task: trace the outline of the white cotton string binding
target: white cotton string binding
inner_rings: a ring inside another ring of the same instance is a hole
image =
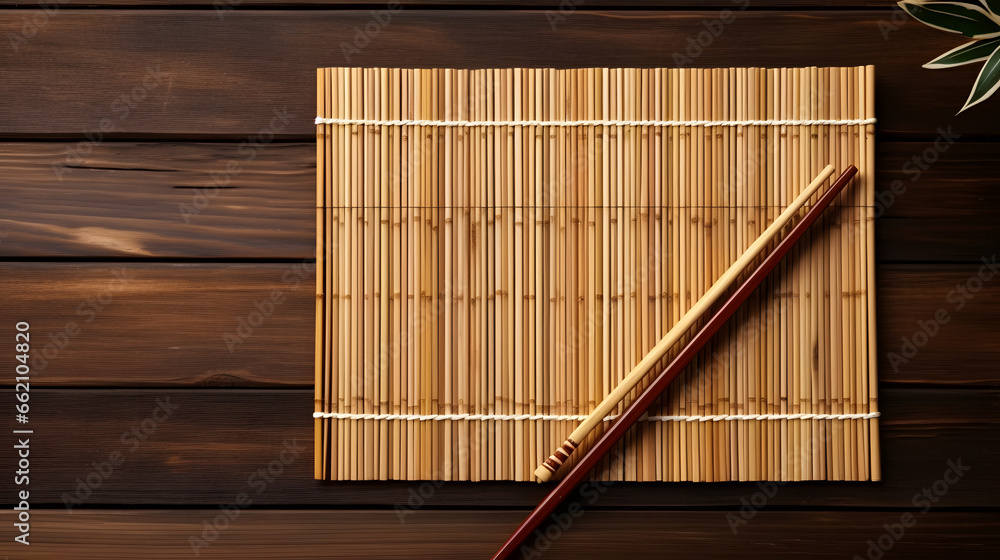
[[[799,120],[779,119],[757,120],[720,120],[716,121],[702,120],[671,120],[667,121],[651,120],[596,120],[550,121],[533,120],[519,121],[481,121],[409,120],[343,119],[316,117],[315,124],[379,126],[419,126],[452,127],[507,126],[539,126],[562,127],[585,126],[685,126],[697,127],[746,126],[831,126],[876,124],[876,118],[857,119],[815,119]]]
[[[386,420],[431,421],[460,420],[477,421],[497,420],[504,421],[540,420],[551,421],[584,421],[587,415],[558,415],[528,414],[514,415],[492,414],[446,414],[432,415],[410,414],[363,414],[314,412],[313,418],[356,420]],[[881,412],[870,412],[868,413],[842,414],[777,414],[695,415],[647,416],[640,420],[667,422],[695,422],[747,420],[758,421],[781,420],[839,420],[870,419],[879,417]],[[603,421],[613,421],[619,415],[608,415]]]

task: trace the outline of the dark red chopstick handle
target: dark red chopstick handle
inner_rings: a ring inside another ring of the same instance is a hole
[[[828,190],[782,240],[740,287],[736,290],[673,360],[611,426],[598,441],[526,518],[492,558],[496,560],[511,558],[532,532],[536,530],[554,511],[563,500],[588,476],[590,472],[652,404],[762,282],[856,174],[858,170],[854,165],[849,165]]]

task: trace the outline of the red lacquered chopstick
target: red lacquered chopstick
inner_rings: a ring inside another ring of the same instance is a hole
[[[729,298],[670,363],[612,425],[598,441],[526,518],[493,557],[494,560],[511,558],[532,532],[536,530],[554,511],[563,500],[588,476],[590,472],[662,393],[678,374],[682,371],[713,336],[746,300],[843,189],[859,170],[850,164],[829,189],[794,227],[748,278]]]

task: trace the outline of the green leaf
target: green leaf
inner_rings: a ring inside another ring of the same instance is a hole
[[[980,72],[977,78],[969,98],[959,112],[960,113],[968,108],[981,102],[988,98],[995,93],[1000,86],[1000,47],[998,47],[989,57]]]
[[[995,21],[1000,21],[1000,0],[982,0],[983,4],[986,8]]]
[[[906,0],[897,4],[914,18],[929,26],[953,33],[958,33],[971,38],[990,38],[1000,36],[1000,23],[994,21],[984,9],[977,5],[953,2],[920,1]]]
[[[1000,38],[995,39],[977,40],[966,43],[943,54],[923,65],[924,68],[935,69],[958,66],[981,61],[987,59],[990,55],[1000,44]]]

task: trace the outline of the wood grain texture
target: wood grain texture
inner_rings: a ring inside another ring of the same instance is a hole
[[[100,143],[81,151],[78,143],[0,143],[0,165],[5,171],[0,179],[0,233],[0,255],[22,257],[60,256],[162,258],[166,257],[231,258],[303,258],[315,256],[315,148],[311,145],[274,143],[255,145],[243,143],[208,144]]]
[[[315,8],[338,8],[370,5],[374,8],[395,4],[408,8],[427,6],[442,7],[498,7],[498,0],[398,0],[394,1],[377,0],[245,0],[217,3],[210,0],[157,0],[156,5],[215,9],[218,4],[221,10],[228,6],[234,9],[244,8],[293,9],[304,7]],[[727,8],[738,7],[746,3],[742,0],[606,0],[600,2],[575,0],[518,0],[508,4],[521,8],[556,8],[585,10],[611,6],[617,9],[627,7],[701,9],[710,7]],[[102,7],[146,7],[140,0],[63,0],[62,7],[66,9]],[[896,4],[891,0],[827,0],[821,8],[851,8],[866,7],[891,8]],[[808,8],[799,0],[756,0],[747,9],[786,7]],[[34,7],[11,0],[0,0],[0,6],[21,7]]]
[[[240,491],[255,491],[254,504],[279,506],[310,505],[345,506],[405,504],[421,491],[428,507],[532,506],[548,488],[542,484],[509,482],[479,483],[358,482],[350,483],[313,481],[312,450],[312,391],[242,390],[142,390],[36,389],[32,394],[32,466],[40,475],[31,479],[32,504],[74,505],[74,510],[105,504],[210,506],[232,500]],[[849,507],[912,507],[914,496],[943,476],[950,460],[971,468],[934,507],[995,507],[995,497],[1000,488],[1000,392],[993,390],[884,389],[880,395],[883,483],[850,483],[838,482],[786,483],[767,504],[810,508]],[[602,507],[653,507],[716,506],[739,508],[741,499],[761,490],[757,483],[615,483],[601,498]],[[89,497],[84,481],[117,451],[123,458],[107,477],[92,477]],[[10,445],[0,448],[0,464],[14,464],[14,449]],[[0,495],[13,495],[12,478],[0,480]],[[260,494],[261,469],[273,474]],[[297,446],[299,455],[293,458],[289,446]],[[158,407],[173,408],[169,416]],[[9,389],[1,398],[12,400]]]
[[[0,176],[0,249],[0,257],[231,258],[312,258],[315,244],[315,145],[306,143],[273,143],[256,146],[238,143],[152,143],[110,142],[93,145],[77,162],[78,143],[0,142],[0,166],[9,171]],[[945,151],[936,150],[933,141],[883,142],[877,146],[877,258],[881,261],[976,261],[1000,245],[1000,194],[993,172],[996,157],[994,144],[976,142],[944,143]],[[66,168],[68,155],[75,163]]]
[[[925,262],[946,261],[975,262],[995,254],[1000,246],[1000,231],[997,227],[997,218],[990,209],[984,209],[980,217],[973,219],[957,220],[965,223],[961,225],[946,225],[938,220],[919,219],[905,220],[887,220],[876,223],[876,240],[879,262]],[[899,240],[895,244],[889,240]]]
[[[621,559],[622,550],[629,550],[629,557],[662,557],[666,552],[677,558],[779,557],[784,558],[861,556],[886,530],[881,526],[900,522],[900,511],[853,512],[759,512],[734,533],[727,518],[733,511],[607,511],[582,509],[569,531],[548,529],[557,538],[529,543],[544,559]],[[207,546],[198,547],[199,559],[313,559],[318,557],[352,559],[459,559],[488,557],[523,515],[522,511],[419,511],[405,517],[405,524],[392,511],[244,511]],[[19,552],[19,559],[70,558],[85,560],[184,558],[193,554],[189,537],[201,538],[204,522],[219,514],[219,509],[184,509],[180,510],[118,510],[77,513],[72,516],[62,511],[33,511],[33,545]],[[1000,545],[1000,519],[993,513],[913,513],[917,521],[890,550],[893,555],[910,558],[938,558],[952,555],[968,558],[988,558],[988,551]],[[527,549],[524,556],[537,558]]]
[[[315,68],[345,65],[422,67],[759,66],[845,66],[875,64],[880,135],[932,135],[942,126],[963,134],[990,134],[1000,125],[1000,113],[985,106],[955,116],[979,71],[975,64],[947,70],[923,70],[920,65],[961,43],[956,37],[906,19],[887,32],[894,11],[741,11],[707,47],[697,45],[699,32],[711,38],[703,23],[719,17],[719,11],[577,11],[553,27],[543,10],[402,10],[383,26],[368,10],[278,11],[235,10],[222,17],[207,10],[83,10],[70,17],[53,17],[5,63],[5,75],[0,87],[0,138],[30,137],[111,138],[234,138],[273,132],[280,138],[306,140],[314,137]],[[23,11],[0,12],[0,30],[4,37],[21,29]],[[275,111],[287,114],[286,123],[274,124]]]
[[[957,267],[944,274],[939,267],[914,265],[896,267],[884,266],[877,272],[876,297],[880,381],[899,383],[963,384],[970,383],[996,385],[1000,378],[994,365],[1000,358],[1000,347],[979,336],[995,338],[999,308],[993,302],[1000,299],[1000,277],[985,264],[979,266]],[[992,254],[987,258],[992,266],[997,266]],[[886,273],[886,268],[894,271],[891,275]]]
[[[41,385],[140,387],[238,386],[243,387],[280,386],[304,388],[313,386],[314,270],[313,263],[257,264],[29,263],[3,263],[0,278],[0,308],[12,321],[0,324],[0,335],[13,339],[13,320],[30,322],[39,360],[34,381]],[[995,363],[1000,359],[1000,350],[994,342],[995,319],[1000,313],[1000,276],[982,284],[982,288],[967,297],[956,290],[978,275],[979,265],[881,265],[876,274],[879,379],[886,383],[928,383],[944,385],[1000,385]],[[918,332],[931,329],[941,309],[948,319],[924,342]],[[67,322],[75,322],[81,331],[60,345]],[[266,318],[267,302],[276,290],[281,300]],[[903,338],[921,344],[913,354]],[[12,379],[1,378],[0,386],[12,386]],[[904,361],[897,361],[888,353],[894,352]],[[260,326],[248,325],[260,319]]]
[[[34,347],[32,362],[35,384],[118,386],[167,385],[181,386],[282,385],[311,383],[313,363],[314,263],[223,265],[159,264],[97,264],[5,263],[0,281],[3,316],[12,318],[0,327],[14,339],[14,321],[29,321]]]
[[[976,224],[978,220],[995,225],[1000,217],[1000,190],[993,170],[996,166],[997,144],[989,142],[955,142],[939,141],[935,146],[936,138],[909,142],[882,141],[877,143],[876,150],[878,218],[920,219],[919,222],[935,229],[942,235],[955,235],[955,231]],[[955,245],[964,245],[959,239],[951,238]],[[959,217],[961,222],[951,221]]]

